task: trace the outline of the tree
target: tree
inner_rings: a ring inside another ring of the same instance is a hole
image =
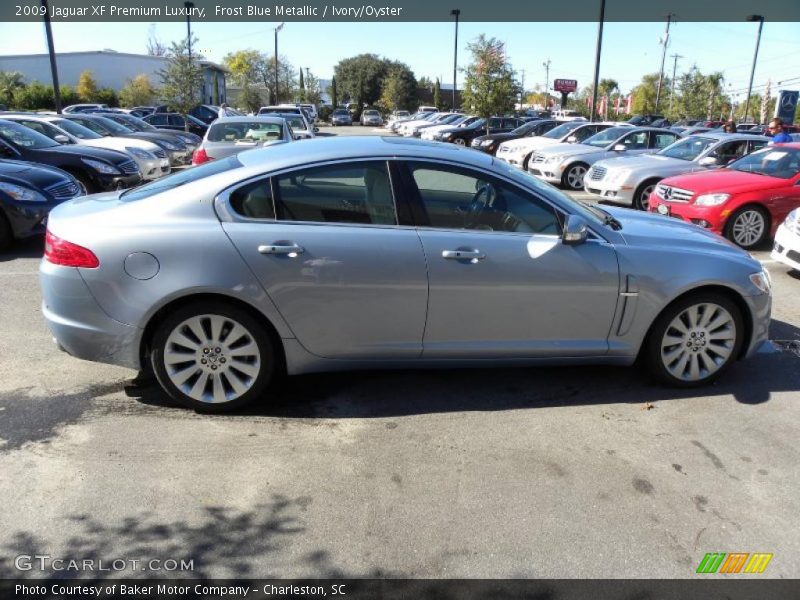
[[[321,93],[319,79],[307,68],[305,82],[305,96],[306,102],[316,105],[321,104]]]
[[[124,87],[120,90],[119,99],[122,105],[128,107],[147,105],[151,104],[156,94],[156,90],[152,86],[148,77],[146,74],[140,74],[132,79],[128,79]]]
[[[107,87],[103,87],[98,90],[95,96],[96,102],[105,104],[111,107],[119,107],[119,98],[117,92],[112,88]]]
[[[433,90],[434,83],[431,79],[426,76],[422,76],[418,81],[418,87],[421,89],[426,89],[430,91]]]
[[[632,91],[633,96],[632,111],[637,114],[646,114],[655,112],[655,102],[659,77],[659,73],[652,73],[644,75],[640,83]],[[662,90],[669,87],[670,81],[665,77],[662,86]]]
[[[300,102],[306,102],[306,92],[304,76],[302,65],[299,69],[299,96]]]
[[[183,114],[187,113],[199,103],[201,91],[204,81],[203,68],[188,53],[187,40],[171,44],[166,67],[158,72],[162,85],[160,94],[165,103],[173,110]],[[191,44],[196,45],[196,38]]]
[[[256,113],[260,107],[264,105],[264,100],[256,89],[248,84],[242,88],[242,92],[238,99],[237,106],[246,108],[250,112]]]
[[[0,99],[8,106],[12,106],[14,103],[15,92],[20,89],[25,87],[23,74],[14,70],[13,72],[0,72]]]
[[[730,110],[730,99],[724,94],[722,73],[718,72],[705,75],[694,66],[689,71],[682,74],[676,79],[676,91],[675,98],[672,102],[672,109],[669,113],[670,118],[696,118],[718,116],[722,114],[728,114]]]
[[[434,107],[435,105],[438,110],[441,106],[441,85],[439,79],[437,78],[435,83],[433,95],[433,101]]]
[[[332,76],[331,84],[328,90],[329,94],[331,98],[331,102],[334,109],[338,107],[338,93],[336,77]]]
[[[260,73],[261,65],[267,58],[256,50],[250,49],[246,49],[227,54],[223,59],[223,63],[230,73],[230,79],[232,83],[240,87],[259,82],[261,78]]]
[[[83,102],[95,102],[98,91],[96,81],[92,75],[92,71],[88,70],[85,70],[80,73],[78,83],[76,87],[76,90],[79,97]]]
[[[168,52],[168,48],[164,43],[160,41],[156,35],[156,25],[152,24],[148,30],[148,37],[146,50],[148,55],[155,56],[166,56]]]
[[[513,71],[506,58],[504,43],[494,38],[488,38],[483,33],[474,41],[467,45],[472,57],[472,61],[465,70],[465,76],[463,96],[463,105],[483,118],[513,110],[516,98],[522,87],[515,81]]]
[[[385,110],[392,111],[403,109],[413,109],[417,101],[416,97],[417,83],[413,73],[407,65],[398,62],[396,63],[391,63],[387,76],[383,79],[381,96],[377,103]]]
[[[381,96],[381,88],[388,71],[389,61],[383,60],[374,54],[363,54],[342,60],[333,69],[340,89],[346,93],[357,106],[355,118],[359,118],[364,106],[375,104]]]

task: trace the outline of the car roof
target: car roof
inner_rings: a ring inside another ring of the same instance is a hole
[[[221,117],[216,119],[212,124],[229,123],[248,122],[271,123],[281,125],[284,123],[284,119],[279,116],[254,116],[250,117],[246,116],[233,116],[229,117]]]
[[[728,133],[720,131],[709,130],[704,132],[699,132],[693,136],[686,136],[684,139],[691,137],[712,138],[718,141],[725,140],[770,140],[767,136],[745,132],[739,133]]]
[[[345,159],[364,159],[389,157],[452,160],[461,163],[486,168],[495,160],[487,154],[449,144],[397,137],[369,136],[341,136],[343,137],[319,138],[305,141],[301,144],[288,144],[262,149],[249,150],[238,155],[240,162],[246,167],[258,168],[262,172],[265,165],[269,165],[270,171],[301,166],[321,162]]]

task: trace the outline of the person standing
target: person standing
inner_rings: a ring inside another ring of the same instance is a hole
[[[220,106],[218,112],[218,117],[221,117],[219,118],[230,116],[228,111],[228,107],[227,103],[223,102]]]
[[[771,144],[787,143],[793,141],[790,135],[785,131],[782,119],[775,117],[770,123],[768,130],[772,136]]]
[[[735,122],[732,120],[728,120],[725,124],[723,128],[723,131],[727,133],[735,133],[737,132],[737,128]]]

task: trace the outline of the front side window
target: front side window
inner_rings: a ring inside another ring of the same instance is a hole
[[[170,115],[169,118],[169,124],[175,126],[185,127],[185,122],[184,118],[178,115]]]
[[[456,167],[423,163],[410,163],[409,167],[414,182],[419,192],[419,198],[428,217],[428,226],[436,228],[477,230],[533,234],[558,235],[561,229],[559,220],[553,208],[521,189],[483,174]]]
[[[605,147],[616,140],[617,140],[630,129],[623,127],[612,127],[591,136],[582,143],[596,147]]]
[[[729,142],[721,145],[709,154],[711,156],[717,159],[717,164],[721,165],[725,165],[732,161],[742,157],[747,151],[747,140],[738,140],[740,141]]]
[[[682,160],[691,161],[698,157],[717,141],[713,138],[708,138],[700,136],[691,136],[675,142],[658,153],[659,155]]]
[[[275,219],[275,212],[271,188],[270,179],[266,178],[245,185],[238,188],[231,193],[229,201],[232,209],[237,213],[245,217],[255,219]]]
[[[648,145],[648,132],[637,132],[625,137],[621,142],[626,148],[628,150],[646,149]]]
[[[155,125],[167,125],[167,116],[162,114],[155,114],[147,118],[149,122]]]
[[[327,223],[340,223],[393,225],[397,223],[390,178],[386,163],[376,161],[320,166],[293,172],[275,177],[277,196],[275,200],[276,217],[281,220]]]
[[[656,132],[651,135],[653,141],[652,148],[663,149],[669,146],[674,143],[678,136],[672,134],[666,133],[660,133]]]

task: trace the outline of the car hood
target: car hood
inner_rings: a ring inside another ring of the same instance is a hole
[[[125,152],[127,147],[141,148],[141,149],[152,153],[158,150],[159,147],[155,144],[146,140],[137,138],[104,137],[96,139],[83,140],[81,145],[110,149]]]
[[[681,220],[652,213],[642,212],[620,207],[603,206],[602,209],[620,221],[622,228],[619,232],[629,246],[657,246],[672,247],[679,245],[683,248],[693,248],[701,251],[730,256],[752,261],[756,271],[760,269],[760,264],[751,258],[749,254],[723,237],[692,224]]]
[[[411,127],[415,127],[421,125],[425,125],[429,124],[433,125],[436,124],[426,120],[410,120],[402,122],[402,127],[408,128]]]
[[[541,154],[550,155],[563,154],[572,156],[605,152],[605,148],[592,146],[576,143],[572,144],[568,143],[556,143],[541,149]]]
[[[721,169],[711,172],[703,172],[672,177],[662,181],[663,184],[689,190],[697,194],[721,192],[734,193],[741,193],[785,187],[789,185],[789,180],[730,169]]]
[[[483,140],[487,140],[506,141],[514,139],[517,139],[521,136],[508,132],[502,133],[493,133],[480,136],[476,139],[483,141]]]
[[[117,164],[131,160],[129,156],[119,151],[82,145],[56,146],[40,150],[60,154],[67,154],[90,159],[98,159]]]
[[[565,145],[556,139],[539,136],[533,136],[531,137],[527,137],[517,138],[509,141],[507,145],[512,146],[512,145],[521,149],[530,150],[558,145]],[[565,144],[571,147],[576,146],[573,144]]]
[[[59,169],[39,164],[29,163],[22,161],[10,161],[0,160],[0,181],[22,186],[27,187],[46,188],[67,182],[72,181],[72,177],[67,173]]]
[[[601,165],[609,170],[623,168],[632,172],[645,172],[657,174],[662,174],[666,172],[676,173],[691,170],[699,167],[696,162],[658,155],[640,155],[636,156],[620,156],[603,160],[596,163],[597,166]]]

